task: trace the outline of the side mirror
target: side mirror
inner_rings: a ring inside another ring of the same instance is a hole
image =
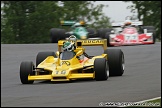
[[[79,56],[83,54],[83,50],[81,50],[77,52],[76,55],[77,56]]]

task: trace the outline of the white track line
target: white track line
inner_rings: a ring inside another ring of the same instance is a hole
[[[141,103],[154,100],[156,99],[160,99],[162,97],[157,97],[155,98],[149,99],[137,102],[135,103]]]
[[[155,97],[157,98],[153,98],[141,101],[135,102],[131,102],[134,103],[144,103],[148,101],[151,101],[156,99],[160,99],[162,97]],[[129,104],[128,106],[122,105],[117,107],[129,107]],[[128,103],[129,103],[129,102],[128,101]],[[130,105],[130,107],[131,107],[131,106]]]

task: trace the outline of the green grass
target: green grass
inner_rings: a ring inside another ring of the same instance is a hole
[[[155,105],[156,106],[147,106],[150,107],[161,107],[161,97],[160,99],[156,99],[151,101],[147,101],[146,103],[151,103]]]
[[[125,106],[128,107],[161,107],[161,98],[160,98],[158,99],[157,99],[149,101],[143,102],[139,104],[137,104],[133,106]]]

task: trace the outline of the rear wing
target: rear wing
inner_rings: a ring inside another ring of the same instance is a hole
[[[86,40],[77,40],[76,46],[78,47],[83,46],[102,46],[105,51],[107,48],[107,39],[88,39]],[[65,42],[69,40],[59,40],[58,43],[58,51],[61,52],[64,41]],[[70,40],[71,42],[75,42],[76,41]]]
[[[60,21],[60,24],[63,26],[71,26],[75,24],[76,23],[77,23],[77,21]],[[80,23],[80,25],[85,25],[85,22],[83,21],[79,21],[78,23]]]
[[[119,27],[124,26],[124,23],[126,22],[114,22],[116,23],[112,23],[112,27]],[[138,26],[143,25],[143,21],[133,21],[132,20],[131,25]]]
[[[75,24],[77,22],[75,21],[60,21],[60,24],[63,26],[71,26]]]

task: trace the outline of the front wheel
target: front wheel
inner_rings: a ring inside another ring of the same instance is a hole
[[[40,52],[37,54],[36,61],[36,66],[37,66],[44,60],[49,56],[54,56],[56,58],[57,57],[55,53],[56,52]]]
[[[94,62],[94,66],[95,76],[96,81],[107,80],[109,76],[109,70],[107,62],[105,58],[96,58]]]
[[[22,84],[33,84],[34,80],[32,80],[28,81],[28,76],[31,75],[35,75],[35,72],[32,70],[34,70],[34,66],[33,62],[29,61],[31,62],[22,62],[20,66],[20,79]]]
[[[103,53],[108,55],[108,59],[107,57],[108,61],[109,67],[110,76],[122,76],[124,72],[125,67],[125,63],[124,54],[120,49],[108,49],[104,51],[105,52]]]

